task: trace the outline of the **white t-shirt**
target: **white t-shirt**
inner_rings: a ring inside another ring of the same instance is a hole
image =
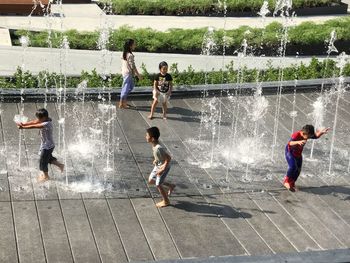
[[[136,68],[134,59],[134,55],[130,53],[127,53],[127,60],[124,60],[122,56],[122,76],[124,77],[131,74],[132,75],[134,74],[135,68]]]
[[[157,166],[163,165],[166,159],[167,154],[168,154],[165,148],[159,144],[155,145],[157,146],[152,147],[153,151],[153,155]]]

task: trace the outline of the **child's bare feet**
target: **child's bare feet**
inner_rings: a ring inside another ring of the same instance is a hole
[[[131,107],[127,104],[125,103],[124,103],[120,103],[118,107],[120,108],[118,109],[127,109]]]
[[[37,178],[37,181],[40,182],[44,182],[50,179],[49,176],[41,175],[40,174]]]
[[[167,118],[167,116],[165,115],[163,115],[163,120],[166,120]]]
[[[170,205],[170,201],[167,201],[163,200],[159,202],[155,205],[159,208],[165,207]]]
[[[148,118],[148,119],[152,120],[153,119],[153,115],[149,115]]]
[[[171,187],[170,185],[168,192],[168,196],[170,196],[174,190],[176,186],[177,185],[172,185]]]

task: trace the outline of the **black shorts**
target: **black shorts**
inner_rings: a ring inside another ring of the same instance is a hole
[[[49,162],[51,164],[52,162],[57,160],[56,158],[52,156],[52,151],[53,153],[54,148],[50,148],[52,149],[42,149],[40,153],[40,159],[39,161],[40,171],[47,172],[48,172],[48,166]]]

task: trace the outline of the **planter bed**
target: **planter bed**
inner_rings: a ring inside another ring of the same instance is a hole
[[[224,16],[224,11],[223,6],[224,0],[218,1],[203,0],[189,1],[184,0],[180,3],[173,1],[164,2],[160,1],[154,1],[152,2],[143,0],[118,0],[112,0],[112,14],[121,15],[139,15],[184,16],[210,16],[219,17]],[[300,0],[298,1],[293,1],[293,8],[290,13],[294,12],[299,16],[327,15],[336,14],[347,14],[347,4],[336,0],[313,0],[304,1]],[[263,3],[263,0],[247,1],[243,2],[238,0],[227,0],[227,8],[226,17],[253,17],[258,16],[258,13]],[[274,10],[275,0],[269,0],[269,8],[270,12],[267,16],[271,16]],[[102,10],[105,5],[101,0],[99,4]]]

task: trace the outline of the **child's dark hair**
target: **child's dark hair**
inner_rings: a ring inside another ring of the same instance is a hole
[[[151,127],[147,129],[147,132],[151,138],[155,138],[153,139],[158,140],[160,136],[160,132],[158,128],[156,127]]]
[[[40,109],[38,109],[36,113],[35,114],[35,115],[38,119],[47,118],[49,117],[48,111],[46,109],[42,108]]]
[[[127,60],[127,53],[131,53],[132,54],[131,46],[133,45],[135,41],[132,39],[127,39],[124,44],[123,51],[123,59],[126,60]]]
[[[159,63],[159,71],[162,67],[166,66],[167,68],[168,66],[167,62],[163,61]]]
[[[305,125],[302,129],[302,131],[306,133],[307,134],[312,137],[313,136],[315,135],[315,129],[313,125]]]

